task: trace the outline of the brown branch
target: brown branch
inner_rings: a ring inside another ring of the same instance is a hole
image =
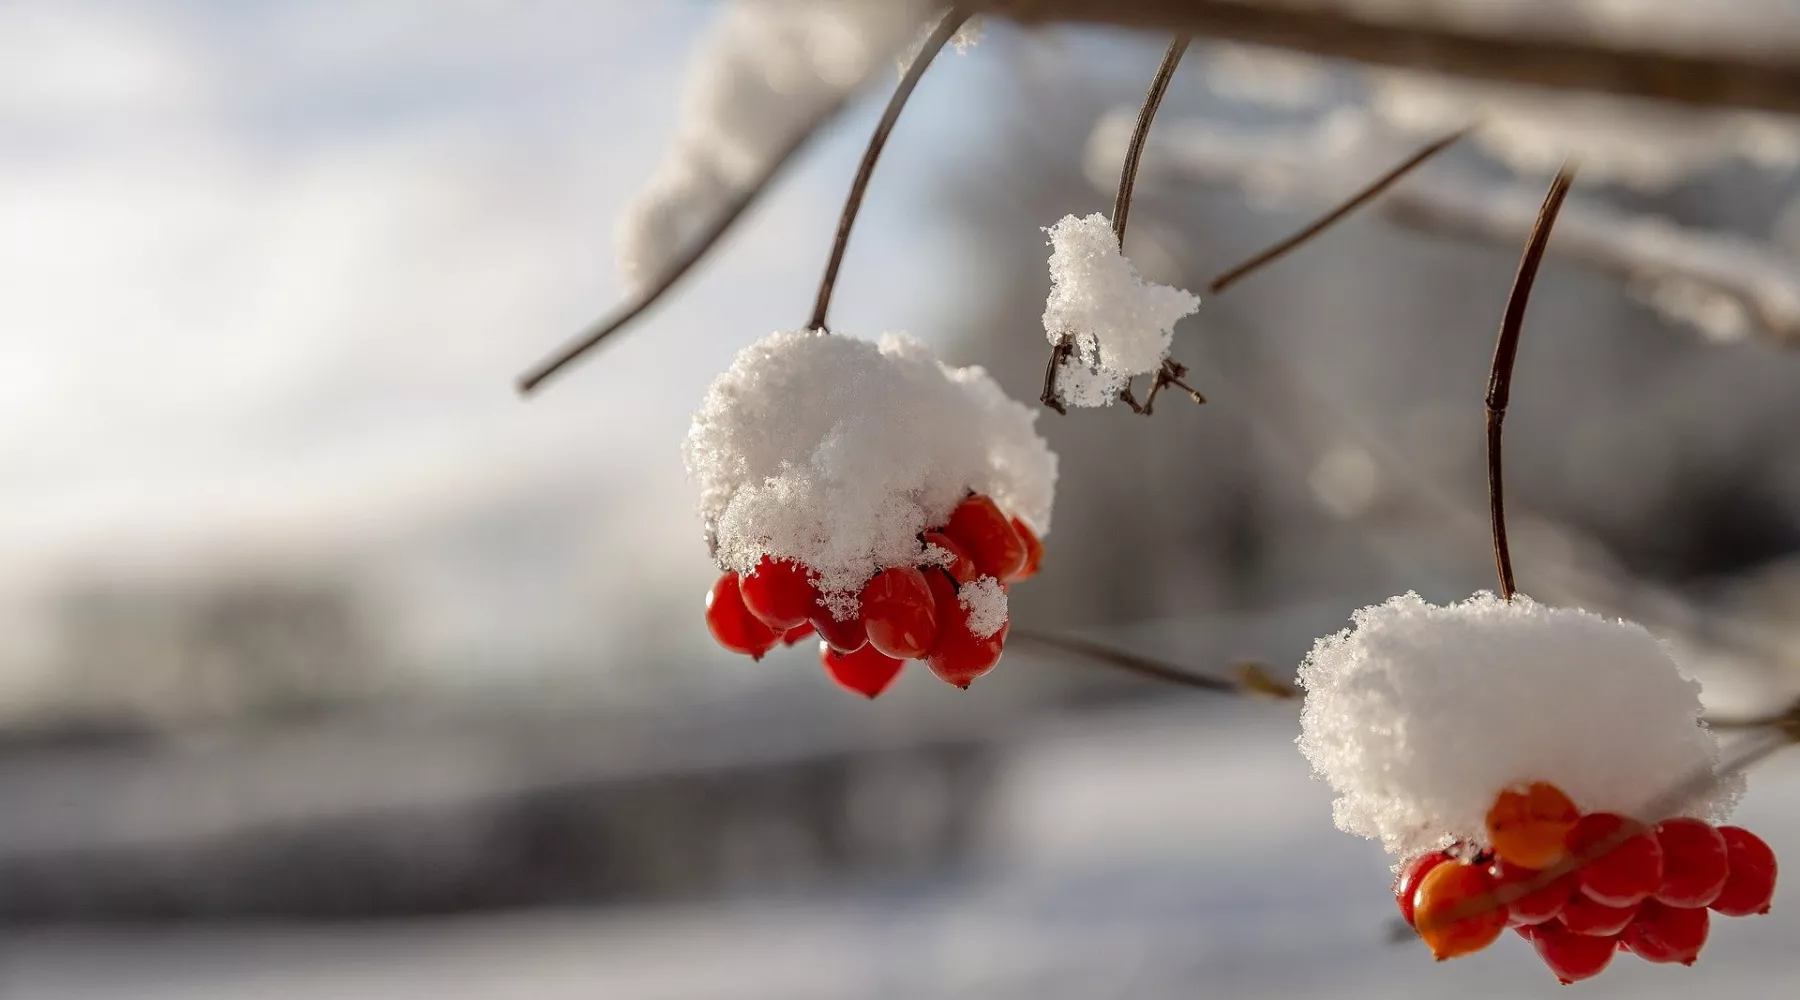
[[[1299,698],[1299,693],[1292,686],[1276,680],[1259,664],[1248,662],[1240,664],[1234,670],[1235,678],[1230,680],[1197,673],[1146,656],[1077,637],[1017,629],[1008,632],[1008,641],[1020,641],[1094,661],[1148,679],[1216,693],[1261,695],[1285,700]]]
[[[1515,578],[1506,534],[1502,450],[1502,427],[1510,395],[1511,382],[1529,298],[1557,216],[1575,177],[1573,163],[1565,163],[1553,180],[1524,249],[1503,316],[1485,396],[1488,481],[1494,553],[1502,598],[1510,600],[1515,592]]]
[[[1169,44],[1141,105],[1123,162],[1113,210],[1112,226],[1122,254],[1124,250],[1124,238],[1140,163],[1154,119],[1191,40],[1187,35],[1178,35]]]
[[[1417,4],[1405,5],[1405,23],[1350,9],[1349,5],[1235,0],[972,0],[982,12],[1030,23],[1068,21],[1188,33],[1197,37],[1286,48],[1315,55],[1407,69],[1431,71],[1481,80],[1663,100],[1698,106],[1800,113],[1800,57],[1762,45],[1753,53],[1681,51],[1679,38],[1657,43],[1484,30]]]
[[[1210,293],[1217,294],[1266,265],[1286,255],[1380,195],[1418,167],[1470,133],[1475,128],[1472,124],[1445,135],[1419,150],[1310,224],[1290,236],[1212,279],[1208,287]]]
[[[972,15],[966,8],[955,7],[944,14],[902,76],[869,140],[843,208],[830,254],[816,297],[807,329],[826,330],[828,310],[851,233],[876,165],[900,116],[918,83],[941,50]]]

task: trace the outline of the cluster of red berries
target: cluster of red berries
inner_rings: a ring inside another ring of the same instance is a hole
[[[1471,854],[1454,848],[1414,857],[1403,866],[1393,887],[1403,916],[1440,960],[1472,953],[1491,945],[1509,925],[1529,941],[1560,982],[1568,984],[1600,974],[1618,951],[1628,951],[1650,962],[1692,965],[1709,935],[1709,911],[1732,917],[1768,913],[1778,877],[1776,859],[1768,844],[1741,827],[1716,827],[1696,818],[1669,819],[1650,827],[1614,813],[1583,813],[1554,785],[1540,782],[1500,793],[1487,817],[1489,850]]]
[[[908,659],[923,659],[936,676],[962,689],[993,668],[1000,658],[1007,632],[1006,623],[987,636],[976,635],[958,595],[963,586],[991,576],[1002,587],[1036,574],[1044,551],[1037,536],[1018,518],[1008,518],[988,496],[973,493],[953,510],[945,524],[921,533],[922,557],[920,565],[882,569],[861,587],[859,616],[839,621],[821,601],[813,570],[797,562],[765,558],[747,575],[725,572],[707,595],[706,621],[715,639],[725,648],[758,659],[779,643],[792,644],[816,632],[821,639],[821,661],[827,673],[843,687],[871,698],[886,690]]]

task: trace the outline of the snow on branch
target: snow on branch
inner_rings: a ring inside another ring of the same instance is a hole
[[[1731,341],[1753,334],[1784,347],[1800,347],[1800,264],[1771,246],[1733,234],[1683,226],[1664,218],[1626,213],[1590,200],[1574,200],[1564,211],[1553,249],[1631,282],[1635,290],[1666,316],[1690,323],[1714,340]],[[1537,199],[1528,189],[1436,180],[1396,194],[1387,208],[1396,220],[1418,229],[1508,244],[1517,242],[1530,227]]]
[[[1800,113],[1800,22],[1789,8],[1754,2],[1734,3],[1728,16],[1719,4],[1687,5],[1665,2],[1629,6],[1589,2],[1488,4],[1418,0],[1407,2],[1260,0],[971,0],[971,8],[1025,22],[1081,22],[1181,32],[1212,40],[1247,42],[1376,65],[1421,70],[1492,81],[1641,97],[1708,107],[1734,107]],[[1695,18],[1700,7],[1710,16]]]
[[[1574,198],[1565,209],[1552,251],[1628,281],[1633,292],[1673,320],[1693,325],[1710,338],[1727,341],[1751,336],[1785,348],[1800,347],[1800,263],[1771,245],[1736,234],[1682,226],[1665,219],[1626,212],[1587,198]],[[1404,147],[1404,141],[1357,109],[1344,109],[1315,123],[1295,127],[1245,126],[1202,120],[1169,122],[1144,168],[1146,184],[1176,180],[1239,184],[1255,199],[1290,207],[1307,207],[1343,196],[1363,165],[1379,162]],[[1537,210],[1539,193],[1524,186],[1482,182],[1441,169],[1412,179],[1387,194],[1382,209],[1398,223],[1418,229],[1511,246],[1525,238]],[[1101,121],[1089,143],[1089,171],[1097,185],[1122,142],[1128,123],[1124,110]]]

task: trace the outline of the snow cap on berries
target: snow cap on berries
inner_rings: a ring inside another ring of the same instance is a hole
[[[1074,352],[1059,369],[1057,385],[1065,402],[1077,406],[1108,406],[1131,377],[1156,371],[1169,354],[1174,323],[1197,310],[1200,298],[1184,290],[1145,281],[1121,251],[1108,218],[1096,213],[1080,219],[1070,214],[1047,230],[1053,251],[1049,259],[1052,287],[1043,317],[1047,338],[1053,346],[1071,335]]]
[[[796,561],[817,571],[825,602],[840,619],[855,613],[859,588],[880,568],[918,565],[924,555],[918,533],[942,523],[971,490],[985,494],[1040,535],[1049,531],[1057,460],[1035,428],[1036,411],[1010,399],[981,367],[946,368],[922,342],[903,334],[886,334],[878,344],[843,335],[798,331],[774,334],[742,350],[730,368],[715,380],[693,419],[684,450],[689,474],[700,490],[699,508],[722,568],[747,573],[765,556]]]
[[[1536,780],[1554,783],[1585,812],[1610,811],[1652,822],[1663,817],[1643,815],[1681,783],[1718,766],[1718,739],[1701,721],[1700,685],[1685,676],[1665,645],[1640,626],[1575,609],[1546,607],[1520,595],[1509,602],[1484,591],[1463,602],[1440,608],[1412,593],[1357,611],[1351,628],[1318,641],[1299,671],[1306,692],[1299,745],[1317,773],[1338,792],[1333,814],[1340,829],[1381,841],[1389,852],[1403,856],[1439,847],[1452,838],[1483,844],[1486,814],[1500,790]],[[1720,779],[1672,813],[1723,820],[1742,792],[1742,776]]]

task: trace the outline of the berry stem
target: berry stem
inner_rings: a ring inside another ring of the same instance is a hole
[[[921,78],[942,49],[972,15],[969,9],[958,5],[945,13],[901,78],[869,140],[843,208],[832,247],[807,328],[820,331],[827,331],[827,314],[851,233],[876,165],[901,114]]]
[[[1510,395],[1511,383],[1529,297],[1558,214],[1573,181],[1575,170],[1572,161],[1566,161],[1552,182],[1525,246],[1503,316],[1485,396],[1488,481],[1494,553],[1501,596],[1509,601],[1516,592],[1514,572],[1506,533],[1502,452],[1502,427]]]

